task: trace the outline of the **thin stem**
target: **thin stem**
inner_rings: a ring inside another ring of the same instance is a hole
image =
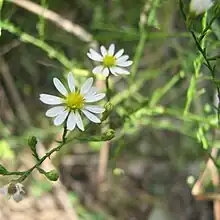
[[[68,131],[67,128],[67,120],[65,122],[64,129],[62,137],[62,142],[65,143],[66,141],[66,135]],[[68,114],[67,118],[68,118],[69,114]]]
[[[105,81],[106,89],[106,94],[107,100],[109,103],[111,96],[111,92],[109,84],[109,79],[110,75],[108,76],[107,76]]]
[[[50,158],[51,155],[55,152],[60,150],[65,144],[66,143],[63,143],[58,146],[59,147],[54,148],[48,152],[41,158],[40,159],[35,165],[28,170],[23,173],[23,175],[16,181],[20,182],[24,181],[32,172],[33,170],[37,168],[48,158]]]
[[[66,123],[65,121],[64,129],[62,137],[62,143],[56,147],[52,149],[43,156],[44,157],[39,158],[37,163],[29,169],[27,171],[17,172],[9,172],[5,175],[22,175],[16,180],[15,181],[21,182],[25,180],[32,172],[35,169],[41,170],[40,165],[55,152],[60,151],[60,150],[66,143],[66,138],[67,130]]]
[[[199,50],[203,57],[205,61],[205,63],[204,63],[210,71],[212,77],[212,81],[215,86],[217,90],[218,98],[218,109],[217,111],[218,123],[220,126],[220,87],[216,79],[215,74],[215,65],[212,66],[210,62],[211,61],[208,57],[206,52],[206,48],[203,48],[202,43],[203,38],[205,37],[207,33],[211,28],[214,21],[218,18],[219,14],[220,13],[217,13],[213,16],[211,20],[202,31],[199,37],[196,36],[195,32],[191,29],[191,25],[187,25],[187,17],[184,10],[184,5],[183,0],[179,0],[180,10],[186,23],[187,27],[188,29],[189,27],[189,32],[190,32],[196,44],[198,50]]]

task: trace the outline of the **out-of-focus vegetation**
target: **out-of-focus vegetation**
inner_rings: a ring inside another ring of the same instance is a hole
[[[0,157],[3,164],[11,169],[27,167],[29,163],[23,165],[31,156],[27,144],[27,138],[34,134],[48,150],[53,144],[62,128],[54,126],[49,118],[45,117],[45,106],[39,102],[39,93],[56,94],[52,82],[53,77],[65,79],[67,72],[72,71],[80,84],[90,75],[101,81],[105,79],[90,72],[94,65],[85,54],[91,46],[116,44],[117,49],[124,48],[134,62],[129,77],[110,77],[110,84],[112,92],[111,102],[113,107],[110,117],[110,127],[115,130],[116,136],[110,143],[108,178],[102,199],[98,200],[96,196],[97,184],[97,172],[99,165],[99,153],[104,143],[69,143],[52,161],[60,169],[62,183],[69,192],[69,198],[81,219],[133,219],[148,219],[152,220],[163,219],[212,219],[212,202],[196,201],[191,192],[193,186],[206,166],[207,161],[212,154],[218,167],[213,149],[218,149],[219,143],[216,88],[209,70],[204,64],[204,58],[199,51],[191,34],[186,28],[186,24],[179,9],[179,2],[175,0],[133,0],[50,0],[32,1],[38,5],[30,6],[27,1],[5,0],[1,9],[0,83]],[[201,42],[211,58],[219,54],[220,27],[218,17],[212,24],[211,29]],[[44,193],[53,193],[51,184],[34,176],[29,180],[30,196],[41,198]],[[213,16],[215,8],[211,8],[207,14],[198,16],[193,22],[193,30],[197,37],[205,28]],[[201,192],[217,192],[218,183],[212,181],[214,172],[218,180],[218,173],[215,169],[205,180]],[[52,16],[69,20],[73,25],[74,32],[62,19],[60,25]],[[44,7],[56,13],[46,17],[41,15]],[[215,66],[215,73],[219,71],[218,58],[210,62]],[[115,167],[122,169],[121,176],[113,175]],[[186,14],[189,1],[184,1]],[[8,177],[2,180],[2,184],[8,181]],[[218,86],[218,75],[215,80]],[[23,6],[20,2],[26,2]],[[37,6],[41,7],[41,12]]]

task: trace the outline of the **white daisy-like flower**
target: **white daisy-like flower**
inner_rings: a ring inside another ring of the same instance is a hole
[[[40,94],[40,100],[44,103],[50,105],[55,105],[55,107],[50,108],[46,113],[46,117],[55,117],[54,122],[53,120],[55,126],[59,126],[66,120],[67,129],[72,131],[76,126],[82,131],[84,131],[84,126],[82,121],[81,114],[82,113],[91,121],[95,123],[101,123],[100,119],[94,114],[99,114],[104,112],[106,110],[102,107],[97,105],[93,105],[89,104],[102,100],[106,95],[103,93],[97,93],[98,89],[92,86],[93,84],[93,78],[88,78],[79,91],[76,89],[74,79],[72,73],[69,73],[67,80],[69,89],[66,89],[59,79],[55,78],[54,77],[53,82],[57,90],[61,93],[62,97],[59,97],[47,94]]]
[[[214,3],[213,2],[212,0],[191,0],[190,5],[190,10],[191,12],[196,14],[197,15],[204,13],[205,11],[212,7]]]
[[[123,67],[127,67],[132,65],[133,61],[129,60],[128,61],[129,57],[128,55],[123,55],[124,51],[124,49],[122,49],[115,53],[115,45],[113,44],[111,44],[107,50],[104,46],[101,46],[100,49],[101,53],[96,52],[94,49],[90,49],[88,53],[87,52],[88,57],[94,61],[96,61],[101,63],[103,64],[99,65],[92,70],[93,73],[95,74],[100,73],[104,75],[106,77],[111,73],[116,76],[119,75],[125,74],[128,75],[129,73],[129,71]]]
[[[11,197],[17,202],[21,202],[19,201],[23,200],[24,196],[25,193],[23,184],[19,183],[11,183],[1,188],[0,189],[0,193],[4,195],[4,196],[8,196],[8,198],[12,198]]]

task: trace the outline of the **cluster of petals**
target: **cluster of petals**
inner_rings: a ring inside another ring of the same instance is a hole
[[[66,125],[68,130],[73,130],[76,126],[82,131],[84,131],[84,127],[81,115],[82,113],[91,121],[95,123],[100,123],[100,120],[95,114],[103,113],[105,109],[103,107],[96,105],[92,105],[90,104],[101,100],[105,97],[105,93],[98,93],[97,87],[93,87],[93,78],[88,78],[78,91],[75,86],[75,81],[72,73],[69,73],[67,79],[68,85],[67,89],[60,80],[56,78],[53,79],[53,82],[56,88],[60,93],[61,95],[60,97],[52,95],[46,94],[40,94],[40,99],[43,103],[54,106],[46,111],[46,116],[54,118],[54,125],[58,126],[62,124],[66,119]]]
[[[95,50],[91,48],[87,54],[88,57],[92,60],[100,63],[101,64],[97,66],[91,71],[95,74],[99,73],[104,75],[106,78],[110,73],[116,76],[125,74],[128,75],[129,73],[129,69],[128,71],[125,67],[131,66],[133,62],[134,61],[129,60],[129,56],[127,55],[123,55],[125,49],[121,49],[117,52],[115,52],[115,45],[111,44],[108,49],[103,46],[100,47],[100,53],[96,52]]]
[[[48,94],[40,94],[40,101],[48,105],[53,106],[46,111],[46,116],[53,118],[53,122],[56,127],[64,123],[67,129],[71,131],[78,127],[81,131],[85,130],[82,118],[82,115],[86,116],[91,122],[96,123],[100,123],[101,121],[99,115],[105,111],[103,107],[93,103],[95,103],[101,100],[105,97],[105,93],[98,93],[98,89],[93,86],[93,78],[88,78],[79,90],[76,88],[75,81],[72,73],[68,73],[67,80],[68,88],[57,78],[53,78],[53,82],[56,88],[60,94],[60,96],[56,96]],[[96,74],[96,73],[100,73],[107,77],[110,73],[116,76],[118,75],[129,74],[129,72],[125,67],[131,66],[133,62],[130,60],[128,55],[123,55],[124,51],[123,48],[117,52],[115,50],[115,45],[111,44],[107,50],[103,45],[100,48],[101,53],[96,52],[94,49],[90,49],[88,53],[87,52],[88,57],[94,61],[100,62],[101,64],[95,67],[92,72]]]

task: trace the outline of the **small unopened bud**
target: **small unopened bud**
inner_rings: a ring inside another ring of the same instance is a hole
[[[109,129],[103,136],[103,141],[105,141],[113,139],[115,135],[115,131],[113,129]]]
[[[104,107],[105,109],[104,114],[103,112],[102,117],[101,121],[103,121],[107,119],[111,112],[113,108],[113,105],[109,102],[107,103],[106,103]]]
[[[37,142],[37,138],[34,136],[30,137],[29,136],[28,143],[29,147],[32,149],[36,149]]]
[[[44,173],[47,178],[52,181],[57,181],[59,177],[59,173],[55,170],[51,170],[51,171]]]

